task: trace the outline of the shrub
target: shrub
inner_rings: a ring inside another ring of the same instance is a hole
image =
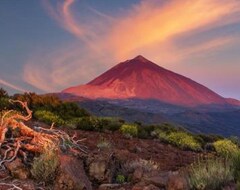
[[[146,127],[138,126],[138,137],[144,139],[146,139],[150,137],[150,135],[146,129],[144,128]]]
[[[230,159],[231,159],[232,163],[232,165],[234,172],[234,176],[237,181],[240,181],[240,151],[237,151],[236,153],[232,155]]]
[[[164,142],[166,142],[174,145],[180,148],[185,149],[189,149],[197,151],[201,150],[201,144],[191,135],[185,132],[172,132],[168,134],[164,132],[159,132],[158,137],[158,138]]]
[[[79,118],[79,121],[78,119],[76,126],[77,124],[77,129],[85,130],[90,131],[97,130],[97,119],[93,117],[81,117],[83,118]]]
[[[34,117],[41,121],[46,122],[44,123],[50,124],[54,123],[58,125],[63,125],[65,123],[64,120],[57,115],[49,111],[43,110],[39,110],[34,113]]]
[[[198,135],[194,135],[197,140],[198,138],[203,140],[205,145],[207,143],[212,143],[219,140],[223,140],[224,138],[222,136],[213,134],[207,134],[209,135],[203,134],[196,134]]]
[[[0,98],[4,97],[2,98],[8,98],[9,96],[7,92],[7,91],[2,88],[0,88]]]
[[[218,154],[224,157],[232,156],[234,154],[238,151],[239,151],[238,147],[230,140],[226,139],[222,140],[219,140],[213,143],[213,145],[215,149]]]
[[[97,145],[97,147],[101,150],[105,149],[109,149],[111,147],[111,143],[106,140],[105,138],[101,138]]]
[[[5,110],[3,109],[8,110],[10,107],[10,103],[8,98],[4,97],[0,97],[0,110]]]
[[[165,132],[159,132],[158,134],[158,138],[163,142],[169,142],[168,136],[169,137]]]
[[[134,172],[137,168],[142,168],[144,172],[156,171],[159,170],[160,167],[158,163],[154,161],[150,160],[139,159],[137,160],[133,160],[124,164],[123,167],[126,172],[126,173],[130,173]]]
[[[118,176],[117,174],[116,181],[117,183],[121,184],[125,182],[125,176],[120,174]]]
[[[239,137],[235,136],[230,136],[228,139],[230,140],[239,147],[240,145],[240,141]]]
[[[230,182],[234,179],[233,174],[233,170],[231,169],[231,165],[229,161],[225,160],[225,161],[218,159],[214,160],[211,159],[204,161],[197,161],[199,162],[193,164],[191,167],[189,171],[189,175],[188,180],[189,178],[189,183],[192,189],[202,190],[209,189],[214,190],[221,189],[222,186]]]
[[[98,128],[102,130],[106,130],[115,131],[119,129],[122,125],[122,123],[119,119],[115,118],[105,117],[99,117],[101,118],[97,118],[97,125],[99,126]]]
[[[136,137],[138,134],[138,130],[137,126],[133,125],[125,124],[121,126],[120,131],[122,133],[125,135],[129,135],[133,137]]]
[[[72,102],[61,102],[61,103],[55,106],[53,110],[54,114],[55,113],[65,120],[70,120],[74,118],[85,117],[90,116],[90,114],[85,110],[79,107],[76,103]]]
[[[57,170],[59,166],[59,159],[57,154],[57,150],[55,145],[49,145],[45,147],[43,152],[39,157],[35,158],[34,159],[32,166],[31,171],[32,176],[37,180],[42,182],[49,183],[53,182],[56,176]]]

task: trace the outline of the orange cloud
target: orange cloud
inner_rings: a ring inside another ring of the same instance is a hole
[[[114,50],[117,57],[124,58],[137,54],[137,52],[145,49],[145,47],[151,48],[151,44],[155,47],[168,43],[177,35],[197,29],[202,29],[208,27],[215,27],[218,21],[224,21],[224,17],[237,11],[236,7],[240,7],[240,2],[232,0],[227,1],[209,0],[198,0],[194,1],[190,0],[178,1],[171,1],[163,6],[159,6],[159,1],[151,1],[143,1],[139,5],[135,6],[131,13],[124,17],[119,19],[113,27],[108,38],[109,42]],[[226,24],[227,20],[223,23]]]
[[[24,69],[24,77],[25,81],[38,88],[47,91],[60,90],[71,85],[85,82],[101,72],[104,67],[106,68],[118,62],[135,56],[141,54],[152,59],[156,62],[165,64],[170,63],[179,64],[182,60],[202,54],[208,51],[216,51],[221,48],[230,46],[238,41],[236,37],[226,36],[215,36],[211,39],[201,41],[199,44],[194,44],[190,47],[177,44],[176,39],[181,39],[182,36],[193,36],[205,31],[227,24],[240,21],[240,17],[235,16],[240,13],[240,1],[232,0],[187,0],[177,1],[171,0],[163,3],[157,0],[143,0],[128,10],[123,11],[114,18],[94,9],[88,8],[91,14],[96,14],[96,20],[90,20],[87,26],[81,23],[74,17],[73,5],[78,5],[76,0],[65,0],[63,3],[59,2],[55,8],[49,1],[45,0],[44,3],[46,9],[53,18],[67,31],[74,35],[79,41],[74,42],[74,45],[63,47],[49,54],[39,54],[28,61]]]

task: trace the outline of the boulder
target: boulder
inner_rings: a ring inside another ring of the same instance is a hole
[[[67,155],[61,155],[60,158],[60,171],[55,183],[54,189],[57,190],[92,190],[91,182],[89,180],[85,172],[83,164],[83,161],[71,156]]]
[[[160,190],[160,188],[152,184],[148,185],[147,185],[143,183],[140,183],[136,185],[131,189],[134,190]]]
[[[135,170],[132,177],[132,182],[137,182],[141,180],[143,176],[143,169],[140,167],[136,169]]]
[[[4,164],[9,172],[10,172],[11,176],[13,176],[15,178],[23,180],[27,179],[30,175],[30,172],[25,166],[19,158],[17,158],[11,162],[7,162]]]
[[[143,187],[143,190],[159,190],[161,189],[157,187],[151,184],[152,185],[149,185],[145,187]]]
[[[162,188],[166,187],[168,180],[168,175],[164,176],[165,175],[161,176],[155,176],[147,178],[144,179],[145,183],[150,185],[151,184],[152,184],[158,187]]]
[[[121,185],[122,184],[101,184],[98,189],[99,190],[107,190],[118,189],[119,190]]]
[[[186,178],[180,175],[173,175],[169,176],[169,178],[167,184],[167,190],[187,190],[191,189],[189,187],[189,185],[187,181]]]
[[[90,177],[91,177],[99,182],[101,182],[105,181],[106,177],[107,170],[108,166],[107,162],[103,160],[98,161],[98,160],[94,161],[89,165],[89,173]]]

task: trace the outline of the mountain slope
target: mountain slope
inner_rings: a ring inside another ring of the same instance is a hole
[[[141,56],[137,56],[136,58],[120,63],[85,85],[76,86],[63,90],[63,93],[67,93],[92,99],[104,98],[105,99],[126,99],[130,98],[147,99],[155,99],[164,102],[177,105],[192,106],[207,104],[239,104],[239,101],[228,100],[224,98],[202,85],[197,83],[190,79],[163,68],[157,65]]]

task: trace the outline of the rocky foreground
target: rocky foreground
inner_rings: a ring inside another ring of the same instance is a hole
[[[86,139],[83,143],[87,148],[85,153],[62,153],[59,155],[60,159],[60,166],[54,180],[50,183],[45,184],[31,179],[30,169],[18,158],[11,162],[6,164],[7,170],[0,172],[0,179],[4,179],[0,181],[0,189],[4,190],[12,188],[14,189],[14,185],[25,190],[45,189],[64,190],[84,190],[99,189],[104,190],[111,189],[154,190],[161,189],[178,190],[184,190],[188,189],[188,183],[184,176],[184,171],[187,166],[195,161],[197,157],[204,155],[190,151],[184,151],[167,144],[163,144],[157,140],[128,138],[117,132],[107,132],[102,133],[90,131],[68,130],[69,135],[76,133],[78,139]],[[32,126],[39,124],[31,123]]]

